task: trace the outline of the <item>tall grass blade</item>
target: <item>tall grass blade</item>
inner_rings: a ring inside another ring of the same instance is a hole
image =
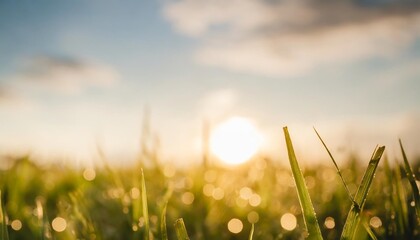
[[[370,227],[367,222],[368,221],[362,221],[362,224],[364,228],[368,234],[371,239],[376,240],[377,240],[377,239],[376,235],[375,235]]]
[[[1,217],[0,215],[1,227],[1,239],[4,240],[9,240],[7,225],[6,218],[6,213],[5,213],[2,199],[1,190],[0,192],[0,211]]]
[[[285,136],[289,159],[297,190],[300,204],[303,212],[304,220],[308,233],[308,239],[323,239],[321,233],[320,228],[318,223],[313,205],[311,201],[309,193],[307,188],[305,182],[304,178],[295,155],[294,149],[292,143],[287,127],[284,127],[283,129]]]
[[[354,199],[351,193],[350,192],[348,187],[337,164],[335,160],[330,151],[323,140],[318,132],[315,128],[313,128],[321,142],[329,155],[331,159],[332,160],[338,174],[344,186],[351,201],[354,202]]]
[[[401,171],[402,167],[401,166],[397,164],[396,168],[394,170],[395,174],[395,186],[394,203],[396,212],[395,214],[395,218],[397,218],[398,225],[399,229],[399,233],[401,237],[406,236],[406,235],[409,231],[408,232],[409,227],[408,222],[408,211],[406,203],[407,203],[407,197],[403,183],[401,175]]]
[[[76,220],[80,222],[83,227],[80,231],[81,235],[82,233],[86,239],[93,235],[98,236],[99,232],[97,231],[93,221],[88,210],[86,202],[82,192],[80,191],[75,191],[77,192],[70,193],[69,196],[72,206],[72,217]]]
[[[149,219],[148,208],[147,199],[147,195],[145,181],[143,169],[141,169],[141,193],[142,205],[143,215],[145,223],[145,227],[144,240],[149,240],[149,228],[150,230]]]
[[[36,211],[38,220],[38,224],[40,237],[39,239],[43,240],[48,239],[52,239],[51,227],[49,223],[48,217],[45,210],[44,209],[43,205],[45,200],[42,198],[41,197],[37,197],[36,200]]]
[[[160,226],[161,239],[164,240],[168,240],[167,232],[166,217],[167,206],[170,198],[172,196],[173,190],[173,185],[171,184],[170,183],[163,198],[163,203],[161,207]]]
[[[168,240],[167,232],[166,221],[166,215],[167,203],[165,203],[161,213],[160,223],[161,239],[164,240]]]
[[[381,158],[386,147],[382,146],[375,149],[362,179],[362,181],[357,191],[352,205],[347,217],[341,237],[341,239],[346,240],[352,239],[356,231],[360,221],[360,214],[363,209],[367,196],[369,190],[378,165]]]
[[[140,232],[138,230],[137,226],[139,226],[139,222],[142,214],[142,199],[140,196],[133,198],[133,196],[132,195],[131,209],[132,209],[131,213],[132,217],[133,235],[132,239],[139,239]],[[138,171],[139,173],[138,168],[134,168],[132,182],[133,189],[138,189],[141,195],[141,175],[139,180]]]
[[[124,189],[124,186],[120,177],[117,172],[113,171],[109,164],[104,152],[103,152],[102,148],[98,145],[97,146],[97,151],[100,158],[105,168],[105,169],[113,181],[116,187],[117,187],[120,189]]]
[[[410,183],[412,189],[413,197],[415,202],[415,206],[418,223],[420,223],[420,196],[418,187],[416,183],[416,177],[409,163],[405,152],[403,146],[401,139],[399,139],[399,142],[401,150],[403,157],[404,163],[404,167],[406,174],[407,177]]]
[[[389,163],[387,155],[385,155],[384,158],[384,168],[386,176],[385,178],[387,181],[385,185],[388,186],[389,190],[388,200],[390,204],[390,209],[387,213],[387,217],[392,224],[390,228],[390,232],[394,234],[398,233],[400,237],[402,232],[403,231],[399,231],[399,229],[403,229],[403,225],[402,220],[398,215],[399,211],[396,211],[397,207],[396,202],[397,197],[395,193],[396,193],[395,178],[393,171],[390,166]]]
[[[254,228],[254,222],[251,227],[251,230],[249,236],[249,240],[253,240]]]
[[[188,240],[190,239],[187,232],[184,222],[182,218],[180,218],[176,220],[174,225],[175,227],[177,238],[179,240]]]

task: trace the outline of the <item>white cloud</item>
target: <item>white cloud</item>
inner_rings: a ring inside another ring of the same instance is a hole
[[[16,112],[18,110],[33,110],[35,106],[35,104],[17,92],[10,86],[6,85],[8,86],[0,86],[0,110],[5,112],[10,111]]]
[[[210,92],[203,96],[200,100],[198,104],[199,113],[198,115],[202,117],[206,118],[206,120],[214,120],[222,117],[231,111],[237,103],[238,97],[238,93],[231,89],[221,89],[216,91]]]
[[[40,85],[62,93],[77,93],[87,87],[107,87],[111,86],[119,80],[119,73],[114,69],[105,65],[87,62],[77,59],[46,56],[41,56],[29,60],[25,68],[13,77],[14,79],[31,83],[36,85]]]
[[[273,21],[276,17],[267,5],[263,1],[237,0],[232,0],[228,1],[220,0],[207,1],[203,0],[186,0],[173,2],[166,6],[164,10],[164,13],[167,18],[171,20],[177,30],[182,33],[192,36],[198,36],[206,34],[213,29],[210,27],[227,24],[230,30],[247,31],[253,30],[268,24]]]
[[[410,59],[410,60],[399,63],[378,73],[371,75],[370,78],[377,82],[379,86],[388,87],[393,87],[402,81],[416,78],[420,78],[420,59]]]
[[[349,62],[375,57],[391,57],[403,50],[420,36],[420,10],[418,4],[408,5],[401,4],[364,6],[351,1],[340,2],[310,1],[303,0],[295,1],[284,1],[228,0],[224,1],[192,0],[171,1],[164,7],[164,13],[176,30],[186,35],[198,38],[202,43],[195,53],[195,58],[199,63],[237,71],[273,76],[283,76],[296,75],[309,72],[319,67],[336,63]]]

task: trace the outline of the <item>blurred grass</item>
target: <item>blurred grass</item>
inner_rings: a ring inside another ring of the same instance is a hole
[[[144,168],[144,182],[147,186],[149,233],[149,239],[166,239],[162,234],[167,223],[167,239],[177,239],[174,223],[176,219],[183,218],[190,239],[249,239],[253,223],[255,227],[252,235],[253,239],[269,240],[282,239],[302,239],[305,235],[303,216],[296,193],[294,181],[288,165],[282,165],[281,161],[258,157],[245,164],[234,169],[215,166],[193,166],[179,170],[168,163],[160,165],[158,161],[150,166],[116,167],[100,165],[95,168],[80,169],[62,165],[37,165],[28,157],[9,159],[3,158],[0,173],[0,186],[4,213],[9,239],[58,239],[102,239],[106,240],[143,238],[145,232],[146,220],[141,206],[142,180],[140,168]],[[419,239],[419,228],[412,191],[408,179],[400,165],[386,162],[378,168],[362,213],[377,239]],[[338,239],[345,223],[349,205],[348,193],[341,185],[340,178],[331,164],[304,164],[304,179],[319,221],[320,230],[325,239]],[[365,167],[363,159],[350,155],[340,166],[343,177],[352,193],[359,184]],[[291,230],[287,230],[280,220],[287,213],[293,214],[298,222]],[[67,227],[64,232],[57,232],[51,223],[57,216],[66,219]],[[228,230],[228,222],[234,218],[239,219],[243,224],[240,232],[236,234]],[[419,159],[414,158],[410,163],[415,176],[419,176]],[[93,178],[85,178],[87,169],[95,173]],[[359,236],[369,237],[364,229]]]
[[[0,210],[1,232],[1,239],[4,240],[9,240],[8,232],[7,227],[6,216],[4,210],[2,198],[1,191],[0,192]]]
[[[184,222],[182,218],[176,220],[174,225],[176,232],[176,233],[178,240],[188,240],[190,239],[187,232]]]

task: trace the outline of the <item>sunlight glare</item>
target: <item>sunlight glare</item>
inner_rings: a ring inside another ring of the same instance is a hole
[[[261,146],[262,142],[262,137],[260,133],[252,123],[247,119],[239,117],[233,117],[222,123],[213,130],[210,139],[210,148],[212,153],[225,163],[234,165],[244,163],[257,153]]]

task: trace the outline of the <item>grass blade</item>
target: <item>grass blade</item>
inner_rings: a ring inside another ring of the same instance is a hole
[[[9,240],[7,225],[6,218],[6,213],[5,213],[2,199],[1,190],[0,193],[0,211],[1,217],[0,215],[1,227],[1,231],[2,231],[1,235],[1,239],[4,240]]]
[[[334,158],[323,140],[315,128],[313,128],[321,142],[329,155],[331,159],[332,160],[338,174],[344,186],[351,201],[354,202],[354,199],[351,193],[350,192],[348,187],[337,164]]]
[[[253,239],[254,229],[254,224],[252,224],[251,229],[249,236],[249,240],[252,240]]]
[[[141,193],[142,205],[143,215],[145,223],[145,227],[144,240],[149,240],[149,231],[150,227],[149,222],[148,208],[147,199],[147,195],[145,181],[143,169],[141,169]]]
[[[168,240],[167,232],[166,221],[166,215],[167,203],[166,201],[162,210],[160,222],[161,238],[163,240]]]
[[[375,235],[370,227],[367,222],[368,221],[362,221],[362,224],[364,228],[368,234],[371,239],[376,240],[377,240],[377,239],[376,235]]]
[[[285,136],[286,143],[288,152],[289,160],[294,178],[298,194],[299,200],[301,206],[305,224],[308,232],[308,239],[323,239],[321,233],[319,225],[316,216],[315,211],[312,204],[308,190],[306,186],[305,181],[297,160],[295,154],[290,136],[287,127],[284,127],[283,129]]]
[[[42,203],[40,198],[37,198],[36,201],[36,206],[38,222],[40,237],[41,240],[44,240],[45,232],[44,216]]]
[[[369,162],[369,164],[365,172],[360,185],[357,191],[352,205],[346,220],[343,231],[341,237],[344,240],[353,239],[354,234],[360,221],[360,214],[363,209],[367,196],[369,190],[378,165],[379,161],[383,154],[385,147],[381,146],[382,147],[376,148]]]
[[[176,220],[174,225],[175,227],[177,238],[179,240],[189,240],[189,236],[188,236],[186,228],[184,222],[182,218],[180,218]]]
[[[404,163],[404,167],[406,174],[407,177],[410,183],[412,189],[413,197],[415,202],[415,206],[418,223],[420,223],[420,198],[419,191],[418,187],[416,183],[416,177],[409,163],[403,147],[401,139],[399,139],[399,142],[403,157]]]
[[[394,170],[395,174],[395,191],[394,198],[395,210],[396,210],[395,214],[397,219],[399,230],[400,236],[406,236],[406,235],[409,231],[408,232],[409,227],[408,222],[408,213],[407,204],[406,206],[407,201],[405,189],[403,184],[401,175],[402,167],[398,164],[397,164]]]

